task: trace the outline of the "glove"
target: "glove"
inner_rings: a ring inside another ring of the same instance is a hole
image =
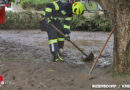
[[[44,23],[48,24],[52,21],[51,20],[49,16],[48,18],[41,14],[42,19],[43,17]]]
[[[51,20],[50,18],[47,18],[47,22],[48,24],[52,21]]]
[[[65,34],[66,37],[65,40],[70,41],[70,37],[69,34]]]
[[[52,21],[48,18],[45,18],[44,21],[45,24],[50,25],[48,24]]]

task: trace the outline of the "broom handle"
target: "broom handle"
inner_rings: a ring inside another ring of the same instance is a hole
[[[92,66],[89,72],[89,75],[91,75],[91,73],[96,65],[96,64],[102,53],[104,49],[107,44],[107,43],[109,40],[111,36],[114,31],[114,28],[113,28],[109,35],[102,48],[98,56]]]
[[[88,55],[84,52],[82,52],[84,51],[80,49],[75,43],[70,40],[70,43],[74,44],[72,45],[74,46],[81,52],[87,57]]]
[[[74,46],[82,53],[87,57],[88,55],[84,52],[82,52],[84,51],[80,49],[75,43],[70,40],[69,42]],[[67,37],[55,26],[56,25],[51,24],[50,25],[58,32],[65,38]]]

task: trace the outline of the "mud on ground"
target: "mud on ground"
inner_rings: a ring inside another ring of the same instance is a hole
[[[94,74],[94,79],[90,80],[88,78],[88,73],[92,63],[83,63],[80,59],[82,55],[82,54],[73,47],[70,43],[66,42],[65,44],[64,53],[67,57],[64,57],[65,61],[64,63],[56,63],[52,62],[52,59],[49,50],[46,32],[42,32],[39,30],[16,31],[15,30],[9,31],[2,31],[1,29],[0,34],[0,76],[1,74],[4,78],[5,84],[2,88],[0,88],[2,90],[96,90],[91,88],[92,84],[115,84],[119,85],[124,84],[129,84],[130,82],[130,78],[128,77],[122,78],[112,77],[111,73],[109,73],[110,68],[111,66],[113,55],[112,56],[113,48],[113,35],[112,37],[108,43],[98,63],[96,68],[92,74],[93,76]],[[98,54],[109,33],[98,32],[72,32],[71,35],[71,39],[78,45],[88,54],[92,51],[96,57]],[[114,89],[109,89],[109,90],[113,90]]]

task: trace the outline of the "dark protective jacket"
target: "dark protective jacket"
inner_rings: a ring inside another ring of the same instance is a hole
[[[42,12],[42,16],[48,19],[48,22],[51,22],[51,20],[56,20],[60,18],[63,18],[62,24],[64,28],[65,33],[68,34],[70,33],[70,22],[72,19],[72,13],[73,15],[72,10],[72,4],[71,3],[67,3],[59,1],[55,2],[54,2],[46,4],[46,6],[43,10]]]

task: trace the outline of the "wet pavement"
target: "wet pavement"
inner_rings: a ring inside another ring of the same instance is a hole
[[[111,72],[111,68],[110,66],[112,62],[113,58],[113,36],[112,36],[107,45],[101,57],[98,62],[97,66],[91,74],[91,76],[95,76],[90,81],[89,77],[90,77],[88,74],[93,63],[94,62],[88,63],[84,63],[80,60],[82,56],[82,53],[81,53],[67,41],[65,42],[64,53],[66,56],[65,58],[64,56],[65,62],[52,62],[52,58],[50,53],[49,50],[47,36],[46,32],[42,32],[39,30],[26,30],[22,31],[12,30],[1,30],[0,33],[0,75],[2,75],[6,84],[0,88],[0,90],[96,90],[91,88],[94,83],[95,85],[99,84],[114,85],[112,84],[121,85],[122,83],[126,84],[130,84],[130,77],[128,76],[124,78],[125,77],[113,77]],[[75,42],[86,54],[93,52],[95,57],[96,58],[104,43],[109,33],[99,32],[72,32],[71,35],[71,40]],[[117,90],[121,87],[118,87],[114,89],[116,90]],[[121,89],[119,90],[123,90],[125,89]]]
[[[48,41],[47,33],[46,32],[42,32],[39,30],[23,30],[19,31],[15,30],[1,30],[0,33],[0,39],[6,41],[4,42],[9,42],[14,44],[17,48],[17,49],[22,50],[26,47],[31,48],[26,50],[28,50],[26,53],[29,57],[26,58],[33,56],[33,54],[39,55],[39,58],[36,59],[41,60],[45,59],[47,61],[51,61],[51,56],[49,52]],[[90,54],[88,53],[93,52],[95,57],[96,58],[100,51],[104,43],[107,38],[109,33],[107,32],[84,32],[74,31],[73,33],[72,31],[70,36],[72,41],[76,43],[86,54]],[[67,56],[64,58],[67,63],[72,63],[81,64],[85,64],[80,60],[83,55],[73,46],[68,42],[66,40],[64,50],[64,54]],[[113,36],[112,36],[109,41],[100,59],[99,60],[97,65],[101,67],[109,66],[112,62],[113,58]],[[13,50],[13,51],[15,55],[15,50]],[[24,52],[22,57],[24,57]]]

